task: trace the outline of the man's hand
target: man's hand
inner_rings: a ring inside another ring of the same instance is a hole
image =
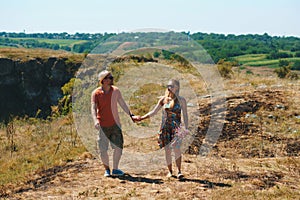
[[[99,122],[96,122],[95,125],[94,125],[97,130],[100,130],[100,126]]]
[[[141,121],[141,116],[133,116],[131,117],[134,122]]]

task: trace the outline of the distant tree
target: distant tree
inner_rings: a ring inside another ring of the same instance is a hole
[[[163,50],[162,49],[162,54],[164,58],[164,59],[169,60],[171,59],[171,56],[173,53],[169,51]]]
[[[279,67],[288,66],[290,64],[288,60],[279,60]]]
[[[300,60],[298,60],[294,61],[294,63],[292,65],[291,70],[300,70]]]
[[[272,53],[268,54],[266,58],[269,59],[273,59],[288,58],[293,57],[292,55],[285,52],[280,52],[276,51],[278,52],[272,51],[274,52],[270,52]]]
[[[57,50],[61,47],[57,44],[54,44],[52,47],[52,49]]]
[[[153,57],[156,58],[157,58],[162,54],[160,52],[156,51],[153,53]]]
[[[68,46],[61,46],[60,48],[63,50],[67,51],[71,51],[71,48]]]
[[[295,57],[300,57],[300,51],[297,51],[294,56]]]

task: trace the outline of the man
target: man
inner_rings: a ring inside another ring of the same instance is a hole
[[[121,94],[120,90],[115,86],[113,86],[113,82],[114,78],[110,71],[105,70],[100,72],[98,78],[102,86],[97,88],[92,92],[91,101],[91,111],[94,122],[94,125],[97,130],[99,130],[99,141],[100,156],[102,161],[105,168],[104,176],[107,177],[111,175],[111,171],[109,165],[109,157],[107,152],[109,142],[114,150],[113,153],[113,163],[112,176],[120,176],[124,175],[124,172],[118,168],[119,162],[122,154],[123,144],[123,138],[118,110],[117,104],[119,104],[121,107],[131,118],[134,122],[136,117],[131,113]]]

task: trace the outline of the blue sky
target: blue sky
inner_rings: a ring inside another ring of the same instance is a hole
[[[116,33],[136,30],[146,28],[156,28],[177,31],[232,34],[260,34],[267,33],[274,36],[295,36],[300,37],[300,1],[296,0],[150,0],[146,1],[138,0],[87,0],[83,1],[71,0],[53,0],[49,1],[39,0],[2,0],[1,4],[0,21],[0,31],[13,32],[40,33],[47,32],[56,33],[63,32],[74,33],[78,32],[83,33]]]

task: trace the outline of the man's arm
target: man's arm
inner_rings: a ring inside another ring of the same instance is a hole
[[[118,102],[120,106],[123,110],[124,112],[128,114],[131,118],[134,116],[132,112],[130,110],[123,98],[120,91],[119,90],[118,101]]]
[[[95,92],[93,92],[91,98],[91,112],[94,123],[95,128],[98,129],[100,128],[100,126],[99,122],[97,118],[97,106],[95,98]]]

